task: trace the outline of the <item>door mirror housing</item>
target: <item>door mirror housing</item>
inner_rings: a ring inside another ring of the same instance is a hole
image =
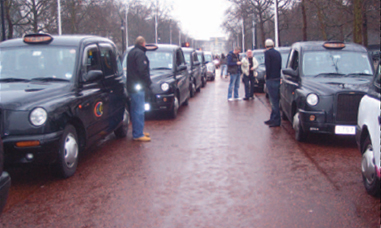
[[[177,71],[182,71],[187,69],[187,66],[183,64],[177,67]]]
[[[83,75],[85,76],[83,77],[85,82],[88,83],[94,82],[100,80],[103,76],[103,71],[101,70],[93,70],[89,71],[87,74]]]
[[[282,69],[282,73],[285,75],[291,76],[293,78],[297,78],[299,75],[298,71],[296,70],[291,69],[293,68],[285,68],[287,69]]]

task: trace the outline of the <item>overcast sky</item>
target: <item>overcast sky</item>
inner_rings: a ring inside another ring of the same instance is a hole
[[[173,5],[172,17],[181,23],[181,27],[184,32],[188,34],[192,37],[196,39],[208,40],[211,37],[216,37],[227,36],[224,32],[221,27],[224,18],[224,14],[225,10],[229,7],[230,3],[227,2],[227,0],[158,0],[166,5]]]

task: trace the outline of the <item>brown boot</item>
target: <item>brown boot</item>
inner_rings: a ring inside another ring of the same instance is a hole
[[[135,141],[147,142],[151,141],[151,138],[146,136],[142,136],[142,137],[132,139]]]

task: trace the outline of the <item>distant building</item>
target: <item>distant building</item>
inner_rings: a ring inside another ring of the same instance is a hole
[[[221,53],[227,54],[228,50],[228,43],[225,37],[213,37],[208,40],[199,40],[195,41],[195,47],[196,49],[200,49],[200,48],[204,51],[209,51],[216,55],[221,55]]]

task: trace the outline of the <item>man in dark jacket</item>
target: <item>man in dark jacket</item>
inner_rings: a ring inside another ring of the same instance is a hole
[[[150,74],[149,61],[145,53],[146,49],[145,45],[146,45],[145,39],[141,36],[138,36],[135,42],[135,46],[129,53],[127,57],[127,90],[131,98],[131,104],[130,109],[131,115],[131,119],[133,131],[133,139],[139,141],[151,141],[149,134],[143,132],[144,126],[145,116],[145,90],[150,88],[151,83]]]
[[[271,127],[279,127],[281,123],[280,110],[279,111],[280,88],[280,76],[281,66],[282,62],[281,55],[278,51],[274,49],[274,42],[270,39],[265,40],[265,46],[267,50],[264,54],[265,54],[266,79],[266,86],[268,90],[272,111],[269,120],[264,122]]]
[[[228,100],[231,100],[232,96],[233,89],[234,87],[234,99],[238,99],[238,92],[240,80],[240,73],[241,75],[240,67],[241,63],[239,60],[239,54],[241,49],[238,47],[236,47],[233,52],[231,50],[227,56],[227,64],[228,70],[227,70],[230,75],[230,81],[228,91]]]

